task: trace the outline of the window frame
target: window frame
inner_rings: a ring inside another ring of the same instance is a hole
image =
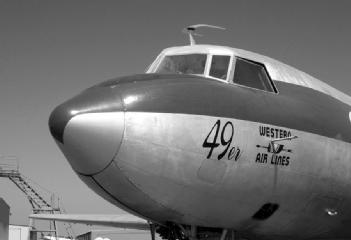
[[[211,53],[213,54],[209,54],[208,58],[207,69],[205,76],[205,77],[221,81],[226,82],[228,83],[231,76],[232,76],[233,70],[232,72],[233,64],[233,60],[234,56],[231,54],[221,54]],[[227,71],[227,75],[226,79],[217,78],[213,76],[210,75],[210,71],[211,69],[213,56],[225,56],[229,57],[229,59]]]
[[[269,73],[269,72],[266,67],[265,64],[253,60],[238,56],[235,56],[232,62],[232,73],[230,76],[231,78],[227,81],[230,83],[234,85],[243,87],[255,90],[260,91],[267,93],[275,94],[275,95],[279,94],[278,88],[276,86]],[[270,85],[273,90],[273,91],[262,90],[262,89],[250,87],[249,86],[236,83],[234,81],[235,72],[237,59],[240,59],[256,65],[263,67],[263,68],[267,75],[269,82]]]
[[[229,83],[229,79],[231,79],[234,75],[233,67],[234,69],[235,65],[233,65],[235,62],[235,57],[233,53],[212,53],[204,52],[198,51],[200,52],[193,51],[195,52],[187,52],[167,53],[163,53],[159,54],[155,60],[151,64],[146,71],[146,73],[154,73],[161,63],[164,58],[168,56],[181,55],[199,54],[203,54],[207,56],[206,61],[204,72],[204,73],[200,75],[198,74],[192,74],[194,75],[201,76],[225,83]],[[230,58],[228,66],[227,78],[225,80],[219,78],[213,77],[209,75],[212,62],[212,57],[213,55],[218,56],[229,56]]]
[[[202,76],[206,76],[207,69],[209,60],[209,54],[205,53],[190,52],[188,53],[167,54],[163,54],[153,62],[156,63],[155,66],[151,67],[148,71],[145,71],[148,73],[153,72],[151,73],[156,73],[155,71],[158,69],[161,63],[166,57],[173,56],[177,56],[194,55],[198,54],[199,55],[204,55],[206,56],[206,60],[203,72],[203,74],[190,74],[188,75]],[[188,74],[183,74],[186,75]]]

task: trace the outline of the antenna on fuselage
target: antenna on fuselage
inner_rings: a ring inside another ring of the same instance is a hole
[[[202,35],[195,33],[196,29],[202,27],[212,28],[216,29],[225,30],[225,28],[219,26],[204,24],[197,24],[189,26],[188,26],[181,31],[189,35],[190,45],[195,45],[196,43],[194,37],[195,36],[202,36]]]

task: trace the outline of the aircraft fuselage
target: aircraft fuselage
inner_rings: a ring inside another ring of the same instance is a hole
[[[114,79],[90,88],[56,108],[50,119],[51,133],[81,179],[100,195],[119,207],[158,223],[171,222],[187,225],[233,229],[245,235],[266,238],[282,238],[351,237],[350,223],[351,219],[351,163],[351,121],[350,116],[351,106],[321,92],[305,87],[273,80],[279,93],[267,92],[196,76],[160,74],[144,74]],[[95,125],[95,119],[102,119],[101,125]]]

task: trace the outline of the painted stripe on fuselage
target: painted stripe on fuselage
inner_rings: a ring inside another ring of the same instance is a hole
[[[274,81],[280,93],[276,94],[256,90],[232,84],[228,84],[204,78],[198,78],[179,75],[164,75],[162,79],[159,75],[152,80],[151,76],[147,75],[147,80],[140,80],[132,81],[133,77],[115,79],[116,86],[123,99],[134,98],[133,102],[124,102],[124,111],[141,112],[149,112],[172,113],[203,115],[232,118],[284,127],[312,133],[351,143],[351,127],[349,119],[350,106],[336,99],[312,89],[282,82]],[[112,86],[113,81],[109,81],[104,87]]]

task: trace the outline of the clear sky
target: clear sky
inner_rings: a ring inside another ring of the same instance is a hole
[[[351,91],[350,73],[351,41],[351,0],[258,0],[198,1],[182,0],[172,1],[164,0],[140,1],[42,0],[28,0],[24,1],[12,0],[0,0],[0,154],[18,156],[22,173],[59,195],[63,201],[68,212],[75,213],[121,213],[122,211],[103,200],[84,185],[73,172],[51,137],[47,125],[49,114],[54,107],[88,87],[109,78],[143,72],[159,52],[165,47],[188,44],[188,37],[181,33],[181,29],[189,24],[204,23],[227,27],[227,31],[203,30],[204,37],[198,38],[199,43],[219,44],[249,50],[275,58],[310,74],[350,95]],[[0,196],[6,200],[11,207],[11,223],[27,224],[30,207],[23,194],[7,179],[0,179]]]

